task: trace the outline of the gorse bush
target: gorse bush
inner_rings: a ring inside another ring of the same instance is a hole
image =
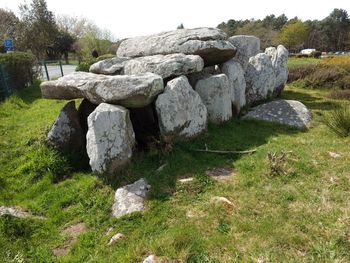
[[[312,53],[311,51],[310,57],[316,58],[320,58],[322,54],[322,52],[320,51],[313,51]]]
[[[348,72],[350,75],[350,56],[338,56],[336,57],[332,57],[326,58],[321,61],[321,64],[328,65],[335,65],[342,68]]]
[[[0,54],[0,64],[4,65],[9,77],[10,87],[18,90],[24,88],[33,83],[33,80],[37,77],[37,73],[35,70],[37,63],[36,57],[33,54],[24,52],[10,52],[12,53]]]
[[[350,106],[345,104],[340,104],[338,108],[332,111],[325,116],[324,121],[327,126],[335,133],[339,136],[342,137],[346,137],[350,135]]]

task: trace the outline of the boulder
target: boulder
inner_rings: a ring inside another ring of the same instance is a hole
[[[171,77],[178,76],[200,71],[204,68],[204,63],[201,57],[197,55],[187,55],[179,53],[180,54],[160,55],[155,55],[130,59],[124,58],[113,58],[97,62],[90,67],[90,72],[109,75],[132,75],[150,72],[161,76],[163,79]]]
[[[198,81],[195,87],[195,89],[198,93],[207,109],[208,115],[208,120],[213,123],[218,124],[222,123],[231,119],[232,115],[232,110],[231,95],[228,78],[225,74],[220,74],[218,75],[214,75],[204,79]]]
[[[237,114],[240,112],[241,107],[243,107],[246,103],[246,83],[244,74],[245,74],[244,70],[241,64],[237,61],[233,59],[231,59],[221,65],[221,70],[228,78],[229,82],[230,96],[232,104],[233,104],[234,110]]]
[[[131,213],[136,212],[142,212],[144,209],[144,200],[147,196],[150,189],[150,186],[144,178],[141,179],[133,183],[117,189],[115,195],[115,199],[114,203],[112,207],[112,215],[118,218]]]
[[[97,62],[91,65],[89,69],[89,72],[97,74],[112,75],[124,75],[124,66],[126,62],[130,60],[130,58],[121,58],[115,57],[113,58],[107,59],[100,61]]]
[[[244,118],[249,119],[254,119],[261,120],[283,124],[294,127],[300,129],[307,129],[312,119],[312,114],[305,105],[298,101],[292,100],[277,100],[264,104],[260,105],[252,109]]]
[[[98,174],[111,174],[119,170],[127,164],[132,156],[132,152],[135,142],[135,136],[129,116],[129,111],[123,107],[102,103],[88,116],[88,131],[86,136],[87,140],[87,151],[90,161],[90,165],[93,171]]]
[[[161,134],[166,141],[171,141],[174,137],[186,138],[186,139],[194,137],[205,131],[207,127],[207,110],[200,97],[197,92],[193,90],[185,76],[181,76],[168,82],[163,93],[159,95],[155,103]]]
[[[246,87],[246,98],[248,105],[253,103],[267,98],[272,95],[274,90],[275,84],[275,72],[270,58],[267,54],[263,53],[259,53],[259,54],[255,56],[250,58],[247,69],[245,73]]]
[[[136,37],[124,40],[120,45],[117,52],[117,57],[138,57],[155,55],[160,54],[164,55],[177,53],[181,53],[194,55],[198,55],[202,57],[206,66],[208,66],[222,63],[228,60],[234,56],[236,51],[235,47],[231,43],[227,41],[228,36],[221,30],[214,28],[197,28],[195,29],[181,29],[145,36]]]
[[[75,102],[71,101],[66,104],[62,109],[59,115],[51,129],[48,135],[47,139],[50,144],[59,150],[65,152],[77,152],[81,150],[83,146],[84,142],[84,135],[80,124],[80,120],[78,112],[75,106]]]
[[[288,57],[289,53],[287,49],[282,45],[278,45],[277,49],[273,47],[270,47],[265,50],[265,53],[270,56],[275,72],[276,80],[275,84],[274,93],[275,95],[280,96],[288,79]]]
[[[233,36],[228,39],[230,43],[231,43],[236,47],[237,51],[237,52],[234,58],[237,61],[242,64],[241,65],[245,71],[248,65],[249,58],[256,55],[260,52],[260,39],[254,36],[244,35],[236,35],[238,36]]]
[[[221,74],[220,68],[217,66],[207,66],[209,67],[204,67],[202,71],[194,73],[189,74],[185,77],[187,77],[189,82],[192,87],[196,87],[195,86],[199,80],[207,78],[213,75]]]
[[[158,94],[163,91],[164,87],[162,78],[158,75],[151,73],[147,73],[135,75],[109,76],[83,72],[75,72],[53,81],[47,81],[41,84],[41,90],[44,98],[55,99],[85,98],[96,105],[104,102],[132,108],[143,107],[151,103]]]

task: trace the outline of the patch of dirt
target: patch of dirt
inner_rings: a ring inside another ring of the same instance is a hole
[[[72,245],[76,243],[77,239],[80,235],[86,231],[86,225],[83,221],[78,223],[70,226],[64,229],[61,233],[62,236],[68,236],[68,238],[64,243],[64,244],[53,249],[53,254],[56,256],[64,256],[68,254]]]
[[[224,167],[217,167],[206,171],[206,174],[216,180],[220,182],[223,182],[231,180],[235,174],[235,173],[232,168]]]

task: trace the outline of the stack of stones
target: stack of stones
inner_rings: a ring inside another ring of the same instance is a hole
[[[199,28],[195,29],[183,29],[146,36],[127,39],[122,42],[115,58],[99,61],[91,66],[90,73],[78,72],[65,76],[55,81],[42,82],[41,89],[44,98],[69,100],[70,99],[84,98],[77,111],[74,102],[69,102],[62,110],[47,138],[56,147],[64,151],[75,151],[85,147],[90,160],[90,165],[93,171],[99,174],[113,174],[127,164],[131,158],[136,145],[144,144],[149,137],[157,136],[168,143],[181,139],[191,139],[205,132],[208,122],[219,124],[229,120],[246,104],[252,104],[271,96],[280,94],[287,80],[288,72],[287,65],[288,51],[282,46],[268,48],[264,53],[260,53],[260,40],[253,36],[237,36],[229,37],[219,29],[209,28]]]

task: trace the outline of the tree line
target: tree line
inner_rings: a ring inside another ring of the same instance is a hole
[[[54,15],[53,11],[48,10],[47,4],[45,0],[33,0],[30,4],[23,3],[19,7],[20,10],[18,18],[12,11],[0,8],[0,52],[5,52],[3,41],[8,38],[13,39],[15,50],[20,51],[30,51],[39,59],[47,59],[54,60],[60,58],[64,58],[68,63],[68,56],[69,52],[74,52],[78,60],[82,60],[91,56],[93,49],[100,55],[111,53],[115,54],[118,43],[114,42],[114,38],[112,34],[109,30],[99,28],[98,26],[91,21],[83,17],[78,17],[66,15]]]
[[[296,17],[290,19],[284,14],[279,16],[269,15],[261,20],[237,20],[231,19],[216,26],[230,35],[255,35],[261,39],[261,47],[264,48],[271,46],[275,46],[282,43],[292,52],[297,52],[304,48],[313,48],[320,51],[350,51],[350,19],[346,10],[342,9],[334,9],[327,17],[321,20],[311,20],[303,21]]]

